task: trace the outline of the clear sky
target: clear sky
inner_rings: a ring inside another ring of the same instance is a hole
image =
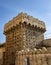
[[[5,36],[3,34],[4,26],[6,22],[7,22],[17,15],[18,13],[23,12],[24,12],[32,16],[41,20],[45,22],[46,26],[46,30],[47,30],[45,34],[46,34],[45,37],[49,37],[47,38],[51,37],[51,0],[0,0],[0,42],[5,42]]]

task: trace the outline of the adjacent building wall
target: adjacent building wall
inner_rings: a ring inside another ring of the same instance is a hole
[[[34,49],[33,51],[27,50],[29,51],[25,50],[27,51],[24,50],[20,51],[17,53],[16,52],[16,56],[15,65],[51,65],[51,53],[48,52],[46,48],[46,50],[44,49],[45,50],[38,49],[40,50],[36,50]]]
[[[2,57],[4,57],[5,49],[4,44],[1,44],[0,47],[0,65],[3,65],[4,58]]]

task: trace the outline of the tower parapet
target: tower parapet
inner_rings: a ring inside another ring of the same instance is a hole
[[[38,28],[44,31],[45,33],[46,29],[45,24],[44,22],[32,17],[33,16],[30,16],[25,13],[19,13],[18,16],[15,17],[7,23],[5,25],[4,30],[4,34],[6,32],[15,26],[16,28],[16,25],[20,24],[18,23],[22,23],[27,22],[25,23],[32,25],[30,26],[34,25],[33,26]]]

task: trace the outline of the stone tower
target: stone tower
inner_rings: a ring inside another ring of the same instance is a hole
[[[15,17],[7,23],[5,25],[4,29],[4,33],[6,36],[6,50],[5,57],[6,55],[5,60],[5,65],[15,65],[15,56],[16,50],[17,52],[22,50],[23,49],[32,49],[33,50],[37,45],[41,43],[41,42],[44,38],[44,33],[46,30],[44,22],[41,21],[37,19],[32,17],[33,16],[30,16],[25,13],[19,13],[21,14],[17,14],[19,15]]]

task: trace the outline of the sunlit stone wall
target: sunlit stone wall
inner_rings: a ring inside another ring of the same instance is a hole
[[[17,53],[16,54],[16,58],[15,65],[51,65],[51,53],[49,53],[47,49],[45,47],[41,49],[38,49],[34,48],[34,50],[28,50],[30,49],[20,51]],[[26,60],[28,57],[29,60],[28,61]]]

